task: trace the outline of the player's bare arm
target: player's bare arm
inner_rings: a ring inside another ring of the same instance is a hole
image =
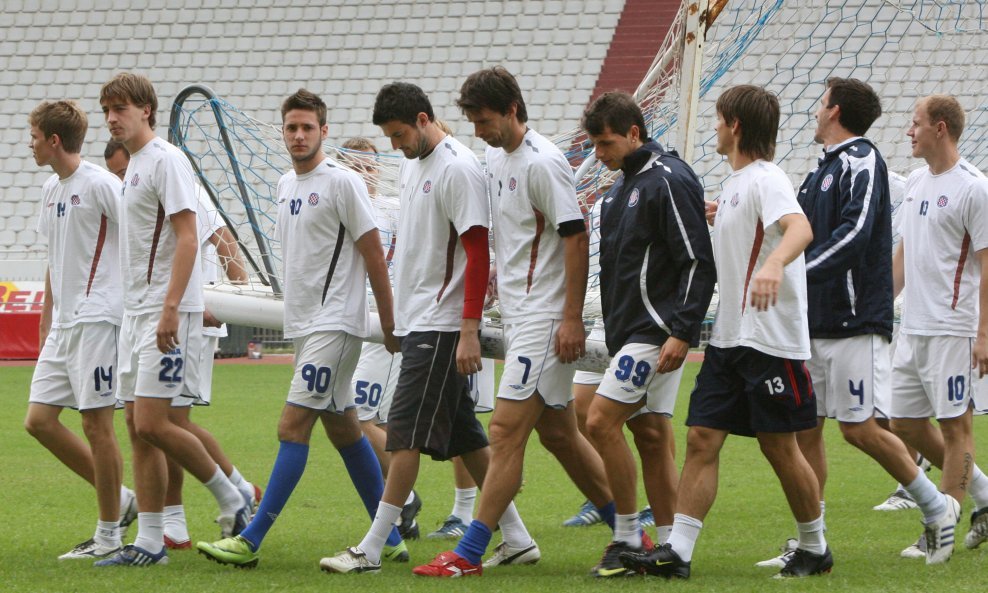
[[[977,333],[972,354],[972,369],[976,369],[979,378],[988,374],[988,248],[975,252],[981,267],[981,275],[979,287],[979,315]]]
[[[170,216],[170,221],[176,237],[176,244],[170,278],[157,331],[157,345],[159,350],[164,353],[171,351],[179,344],[178,335],[178,308],[187,288],[198,253],[198,242],[195,210],[183,210]]]
[[[900,240],[899,244],[896,249],[893,255],[893,298],[897,297],[903,289],[905,284],[904,261],[904,240]]]
[[[355,244],[358,250],[365,261],[368,277],[373,291],[384,338],[383,344],[391,354],[398,353],[400,349],[398,341],[394,334],[395,322],[394,322],[392,289],[388,276],[386,263],[380,238],[379,231],[375,228],[367,232],[358,239]]]
[[[576,361],[585,354],[585,330],[583,322],[583,311],[588,273],[589,243],[588,235],[583,231],[563,238],[566,291],[562,322],[556,335],[555,352],[563,363],[570,363]]]
[[[209,242],[216,247],[218,259],[231,283],[236,284],[245,284],[248,280],[248,275],[245,263],[238,244],[231,231],[226,227],[220,227],[209,237]]]
[[[50,269],[46,268],[45,279],[45,293],[39,325],[39,348],[43,347],[51,328],[53,308],[53,297],[50,278]]]
[[[778,292],[782,282],[784,268],[804,251],[813,238],[811,227],[804,214],[789,214],[780,218],[778,222],[783,231],[783,236],[777,248],[767,257],[765,262],[753,278],[751,293],[751,305],[759,311],[764,311],[777,303]]]

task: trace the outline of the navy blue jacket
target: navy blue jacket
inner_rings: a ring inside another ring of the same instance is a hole
[[[807,278],[809,330],[811,338],[842,338],[860,335],[877,334],[891,339],[893,320],[892,239],[890,194],[886,164],[874,144],[865,138],[856,138],[824,154],[815,170],[810,173],[800,187],[798,199],[812,227],[813,240],[805,252]]]
[[[705,220],[702,186],[692,169],[673,152],[667,152],[658,143],[650,141],[624,159],[623,173],[604,199],[601,213],[600,234],[600,286],[607,347],[612,357],[628,342],[662,345],[670,334],[695,346],[714,290],[716,275],[708,227]]]

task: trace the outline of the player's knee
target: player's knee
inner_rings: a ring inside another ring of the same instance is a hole
[[[501,419],[493,417],[488,427],[489,439],[493,447],[514,449],[518,447],[523,440],[521,435],[522,431],[519,426],[505,422]]]
[[[109,417],[111,421],[107,422],[105,417],[99,418],[84,414],[82,418],[82,429],[87,439],[91,445],[100,445],[116,438],[112,422],[112,416]]]
[[[841,432],[846,442],[860,449],[866,447],[870,442],[874,436],[873,429],[878,428],[864,422],[860,423],[840,422],[840,428]]]
[[[620,434],[620,430],[614,431],[614,423],[603,415],[591,412],[587,419],[587,436],[592,443],[599,448],[600,445],[615,437],[615,431]],[[623,434],[619,435],[623,438]]]
[[[36,417],[29,414],[25,419],[24,424],[25,430],[33,437],[40,440],[47,435],[53,432],[57,420],[54,420]]]
[[[939,426],[945,442],[953,442],[971,438],[972,433],[972,425],[970,415],[965,415],[956,418],[940,420]]]
[[[689,429],[687,436],[687,456],[701,458],[699,459],[715,457],[719,450],[719,444],[720,440],[717,436],[714,431],[700,427],[694,426]]]
[[[565,451],[572,447],[574,443],[573,438],[574,435],[569,435],[558,427],[554,426],[542,426],[538,431],[540,442],[545,449],[554,454]]]

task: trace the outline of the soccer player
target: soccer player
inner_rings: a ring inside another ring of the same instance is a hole
[[[612,359],[587,413],[587,431],[604,464],[616,507],[614,534],[594,572],[597,577],[616,577],[628,574],[619,557],[622,552],[642,551],[643,539],[636,499],[636,467],[623,431],[625,423],[633,433],[647,480],[654,480],[651,493],[663,493],[663,508],[654,508],[658,525],[671,523],[678,478],[673,452],[672,415],[689,346],[698,344],[700,329],[712,296],[716,274],[704,212],[703,190],[698,178],[686,163],[648,137],[642,112],[629,94],[615,92],[602,94],[584,113],[582,125],[594,146],[596,158],[610,170],[622,173],[603,202],[600,233],[600,282],[606,344]]]
[[[122,313],[122,287],[119,268],[119,181],[102,169],[80,158],[80,152],[89,123],[84,111],[73,101],[41,102],[29,116],[32,155],[39,166],[50,166],[54,172],[42,187],[42,207],[37,230],[49,240],[44,302],[39,330],[40,356],[32,379],[25,429],[70,469],[95,487],[100,518],[94,536],[62,555],[60,559],[100,559],[116,552],[121,548],[121,529],[133,520],[136,508],[132,491],[122,488],[122,459],[112,423],[118,382],[117,341]],[[80,411],[85,442],[58,420],[63,409],[69,407]]]
[[[812,231],[785,173],[772,162],[779,119],[779,99],[759,86],[743,85],[728,89],[717,99],[717,152],[725,156],[733,172],[724,184],[717,207],[712,239],[720,297],[711,337],[690,401],[686,457],[680,479],[673,530],[667,543],[648,553],[621,555],[626,567],[665,577],[689,578],[693,550],[705,518],[716,496],[719,453],[729,433],[757,437],[760,448],[776,472],[797,523],[799,538],[797,549],[778,576],[793,577],[829,572],[834,561],[825,542],[817,479],[798,447],[794,433],[816,426],[816,410],[810,378],[803,361],[810,357],[810,345],[806,314],[806,276],[802,252],[812,239]]]
[[[497,402],[490,424],[492,455],[477,514],[454,551],[440,553],[431,563],[414,568],[414,574],[438,577],[480,574],[485,566],[534,563],[542,556],[535,542],[523,548],[512,548],[505,542],[497,546],[492,557],[480,566],[498,519],[520,489],[526,444],[533,429],[538,429],[553,452],[596,505],[613,507],[600,459],[577,428],[571,393],[574,369],[570,364],[584,355],[585,339],[582,315],[588,264],[588,240],[583,217],[577,202],[572,168],[559,149],[528,126],[527,108],[515,78],[501,66],[472,73],[462,85],[457,103],[482,139],[490,146],[486,152],[488,192],[492,202],[495,250],[506,354]]]
[[[951,557],[963,497],[970,492],[976,507],[965,545],[974,549],[988,537],[988,479],[975,464],[972,425],[973,388],[975,380],[988,372],[988,260],[988,183],[982,173],[960,156],[957,145],[964,127],[965,113],[954,97],[936,94],[917,101],[908,133],[914,157],[924,159],[928,165],[911,173],[907,181],[899,222],[902,239],[892,260],[895,295],[904,289],[906,302],[892,365],[892,429],[942,471],[940,489],[946,496],[946,512],[934,520],[923,513],[927,564],[944,562]],[[938,419],[939,431],[929,421],[930,416]]]
[[[486,434],[476,418],[466,376],[481,370],[479,328],[489,272],[488,233],[488,212],[482,168],[470,149],[438,129],[432,106],[422,89],[412,84],[399,82],[384,86],[376,97],[372,120],[404,155],[399,174],[401,212],[395,262],[396,334],[401,336],[402,365],[387,425],[387,447],[392,456],[383,496],[372,526],[360,543],[320,562],[322,569],[334,573],[378,571],[385,537],[398,518],[417,477],[421,452],[441,461],[460,455],[476,482],[482,485],[490,456]],[[532,541],[512,505],[500,522],[505,538],[524,547]]]
[[[396,352],[391,290],[384,255],[366,185],[356,173],[329,162],[321,146],[328,134],[327,109],[322,99],[303,88],[284,100],[281,107],[284,140],[294,167],[279,180],[277,230],[282,249],[285,308],[285,337],[295,340],[295,372],[278,428],[280,445],[265,495],[250,525],[239,535],[212,543],[197,542],[197,549],[211,560],[240,567],[256,567],[262,541],[284,508],[306,467],[312,428],[320,419],[331,442],[340,454],[355,487],[372,518],[383,488],[381,469],[371,445],[361,432],[350,384],[360,354],[362,339],[370,333],[366,286],[368,277],[372,286],[387,351]],[[408,561],[407,547],[395,529],[389,529],[381,539],[387,543],[386,557],[396,561]]]
[[[808,295],[808,321],[812,354],[806,364],[812,378],[818,417],[817,427],[797,434],[797,442],[819,481],[821,514],[825,512],[823,495],[827,471],[822,429],[826,418],[837,418],[844,439],[873,458],[906,489],[922,510],[925,523],[932,523],[947,513],[947,501],[916,463],[900,439],[877,424],[875,415],[888,416],[890,400],[891,342],[893,321],[891,204],[886,165],[875,145],[863,136],[881,113],[880,99],[870,86],[858,79],[830,78],[815,115],[817,126],[814,140],[825,147],[818,167],[805,178],[797,197],[813,229],[813,240],[805,251]]]
[[[119,345],[120,352],[118,398],[124,401],[133,453],[134,476],[139,508],[137,539],[114,555],[97,562],[97,566],[165,564],[168,558],[163,539],[163,511],[166,479],[165,454],[173,458],[209,489],[221,509],[218,521],[224,533],[239,532],[246,524],[250,510],[237,490],[193,433],[171,421],[169,416],[172,400],[186,388],[186,362],[200,353],[203,301],[196,230],[196,203],[194,177],[190,163],[180,150],[155,135],[157,96],[148,78],[132,73],[120,73],[101,87],[100,101],[112,138],[123,143],[131,156],[123,188],[121,214],[121,263],[124,291],[124,314]]]

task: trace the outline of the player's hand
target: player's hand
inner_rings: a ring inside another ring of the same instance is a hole
[[[752,281],[750,304],[758,311],[766,311],[769,307],[777,304],[779,290],[783,276],[783,265],[771,259],[766,261],[762,267],[755,275]]]
[[[972,363],[971,368],[976,370],[979,378],[984,377],[988,372],[988,339],[979,335],[975,342],[972,354]]]
[[[705,201],[705,215],[707,223],[713,227],[715,220],[718,209],[719,203],[716,201]]]
[[[484,310],[491,308],[494,302],[498,297],[497,272],[496,265],[492,264],[490,267],[488,284],[484,306]]]
[[[464,375],[470,375],[478,372],[482,369],[480,343],[478,333],[474,331],[461,332],[461,336],[457,348],[456,359],[458,372]]]
[[[218,328],[222,326],[222,322],[217,319],[207,308],[203,313],[203,327],[213,327]]]
[[[384,333],[383,344],[388,352],[393,355],[400,352],[400,344],[398,338],[394,334],[392,329],[386,329],[382,332]]]
[[[689,343],[678,338],[670,336],[662,346],[657,363],[656,371],[661,374],[672,372],[680,368],[684,361],[689,349]]]
[[[580,358],[585,354],[585,331],[582,319],[564,319],[561,323],[556,335],[555,346],[555,352],[561,362],[566,363],[574,362]]]
[[[177,309],[170,309],[166,308],[162,312],[156,331],[158,349],[163,353],[168,353],[179,345],[178,334],[178,326],[179,326]]]

